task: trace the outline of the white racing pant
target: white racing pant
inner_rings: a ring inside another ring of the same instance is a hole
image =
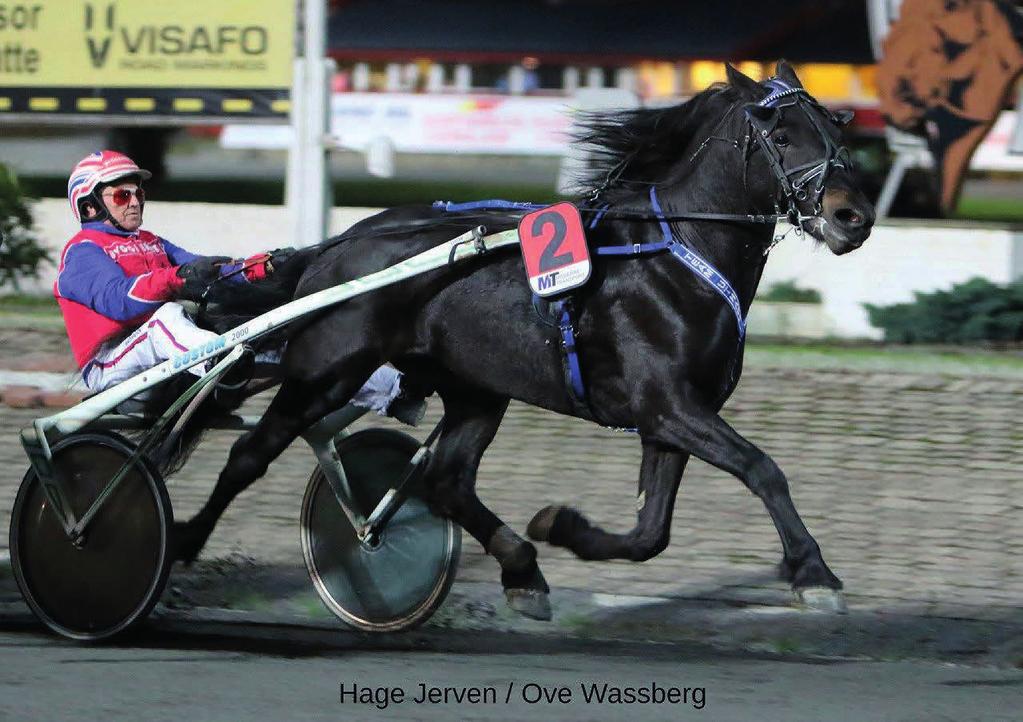
[[[172,301],[162,304],[145,323],[116,345],[101,348],[83,370],[83,380],[91,392],[99,392],[118,384],[185,351],[205,344],[219,336],[214,333],[197,327],[185,313],[182,306]],[[390,403],[400,392],[400,372],[390,366],[382,366],[376,370],[350,401],[355,405],[385,414]],[[206,364],[200,362],[187,370],[201,377],[206,371]]]

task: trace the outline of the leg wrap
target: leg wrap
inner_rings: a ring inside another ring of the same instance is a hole
[[[536,550],[534,546],[521,538],[506,525],[503,524],[496,529],[486,546],[486,551],[497,559],[504,571],[522,571],[535,564],[536,556]]]

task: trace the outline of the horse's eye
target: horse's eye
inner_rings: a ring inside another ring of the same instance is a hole
[[[778,132],[774,137],[774,141],[777,146],[782,147],[788,146],[790,141],[786,133],[782,132]]]

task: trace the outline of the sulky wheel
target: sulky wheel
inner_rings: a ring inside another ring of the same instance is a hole
[[[302,544],[307,567],[315,587],[325,605],[345,622],[364,631],[398,631],[411,628],[428,619],[444,599],[454,578],[461,546],[460,530],[453,522],[433,515],[415,486],[408,499],[392,517],[374,546],[361,542],[319,466],[310,479],[303,502],[301,522]],[[341,439],[336,446],[358,511],[366,518],[389,488],[397,483],[420,444],[414,438],[396,431],[376,428],[364,430]]]
[[[35,615],[50,629],[66,637],[86,641],[101,640],[125,630],[146,617],[162,593],[171,564],[168,547],[172,516],[171,505],[161,476],[145,460],[138,460],[130,467],[124,479],[93,518],[78,546],[70,541],[52,510],[37,476],[32,468],[24,477],[13,508],[10,535],[11,560],[15,577],[23,596]],[[92,502],[133,453],[133,444],[116,434],[84,433],[61,440],[52,448],[52,464],[76,518],[83,516]]]

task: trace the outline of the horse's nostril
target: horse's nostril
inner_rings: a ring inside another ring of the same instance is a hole
[[[847,227],[857,228],[861,227],[865,224],[865,220],[863,216],[851,208],[840,208],[833,215],[835,221]]]

